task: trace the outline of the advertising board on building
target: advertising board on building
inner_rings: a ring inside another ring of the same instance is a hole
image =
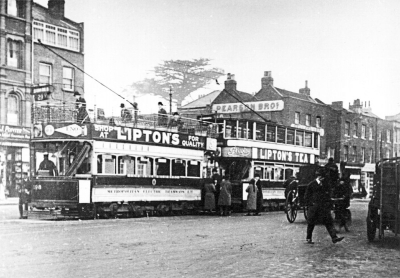
[[[280,111],[284,109],[284,102],[281,100],[276,100],[272,101],[267,101],[247,102],[243,103],[245,104],[239,103],[231,103],[215,104],[212,106],[212,110],[217,112],[218,113],[240,113],[248,111],[250,111],[249,106],[253,111],[262,112]]]
[[[6,125],[0,125],[0,139],[12,139],[21,140],[21,139],[25,140],[29,140],[31,131],[27,128],[18,126]]]

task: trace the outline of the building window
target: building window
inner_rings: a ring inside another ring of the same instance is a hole
[[[349,157],[348,154],[349,156],[349,147],[345,145],[344,148],[344,153],[343,151],[344,157],[344,161],[347,162]]]
[[[328,147],[327,156],[329,158],[333,158],[334,160],[335,156],[335,149],[333,148]]]
[[[22,43],[23,42],[10,39],[8,39],[7,42],[7,65],[13,67],[17,68],[22,69],[22,60],[23,54],[22,47]]]
[[[67,67],[63,67],[63,89],[70,91],[73,91],[74,89],[74,69],[72,68]]]
[[[353,128],[353,135],[354,137],[358,137],[358,123],[354,123]]]
[[[316,119],[316,127],[319,128],[321,127],[321,117],[317,116]]]
[[[33,21],[34,31],[34,40],[36,41],[41,40],[42,43],[52,45],[63,48],[79,52],[80,49],[79,44],[80,41],[79,32],[70,30],[65,28],[57,27],[53,25],[42,23],[43,22]]]
[[[25,4],[26,0],[8,0],[7,3],[7,14],[18,17],[25,18]]]
[[[17,95],[13,93],[11,93],[8,95],[7,104],[7,123],[11,125],[19,125],[19,99]]]
[[[48,64],[40,63],[39,64],[39,83],[42,84],[51,84],[52,78],[52,66]]]
[[[311,115],[310,114],[306,114],[306,124],[305,122],[306,126],[310,126],[311,124]]]
[[[350,136],[350,122],[347,122],[346,120],[345,125],[345,134],[346,136]]]
[[[366,137],[366,126],[364,125],[362,125],[361,136],[361,138],[365,139]]]
[[[365,149],[363,146],[361,149],[361,162],[365,162]]]
[[[295,112],[295,124],[300,124],[300,112]]]
[[[353,146],[353,161],[356,162],[357,160],[357,147],[355,146]]]
[[[373,128],[371,127],[369,127],[369,140],[373,140]]]
[[[369,163],[373,163],[373,148],[370,148],[369,157]]]
[[[392,133],[391,130],[387,130],[387,142],[391,142],[392,140],[391,141],[392,137]]]

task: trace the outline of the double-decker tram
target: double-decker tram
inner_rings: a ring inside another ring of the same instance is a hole
[[[245,208],[245,203],[247,199],[247,193],[244,191],[255,174],[259,174],[263,190],[263,205],[265,209],[272,210],[283,208],[285,201],[283,184],[285,180],[299,172],[300,166],[317,163],[319,156],[319,152],[320,136],[318,132],[278,125],[274,123],[243,119],[243,118],[222,115],[209,115],[199,118],[217,123],[219,127],[218,147],[216,160],[224,173],[230,177],[231,182],[233,182],[233,191],[232,204],[238,208]]]
[[[172,214],[173,212],[187,213],[201,205],[201,192],[204,174],[213,166],[207,159],[216,151],[216,125],[190,119],[179,119],[179,125],[169,126],[170,117],[166,115],[140,115],[128,122],[106,119],[84,124],[75,122],[76,112],[62,107],[39,106],[33,107],[34,133],[31,140],[31,168],[35,170],[32,182],[31,216],[49,216],[110,217]]]

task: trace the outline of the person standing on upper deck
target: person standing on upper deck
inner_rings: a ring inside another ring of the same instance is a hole
[[[162,126],[166,126],[168,118],[166,110],[163,108],[163,104],[162,102],[158,102],[158,108],[159,106],[158,115],[158,125]]]
[[[86,110],[86,101],[81,95],[79,92],[75,91],[74,94],[75,99],[76,97],[75,108],[77,111],[77,123],[89,123],[90,121],[89,115],[88,114]]]

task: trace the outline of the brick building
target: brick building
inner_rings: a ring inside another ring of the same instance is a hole
[[[372,183],[373,174],[375,170],[375,162],[382,158],[392,157],[398,154],[399,148],[397,142],[400,142],[400,124],[392,119],[390,121],[381,119],[373,113],[369,104],[356,100],[347,109],[343,107],[343,101],[337,101],[327,105],[323,101],[311,97],[311,91],[306,81],[305,87],[300,89],[298,93],[289,91],[275,87],[271,72],[265,72],[261,80],[261,89],[254,96],[237,90],[237,83],[233,75],[228,74],[228,78],[225,82],[225,87],[212,102],[211,106],[205,105],[200,98],[196,103],[196,115],[202,114],[227,114],[230,108],[233,115],[237,106],[241,113],[239,117],[255,120],[262,120],[284,126],[319,133],[319,145],[320,149],[319,162],[324,165],[331,156],[342,170],[351,173],[353,187],[357,190],[359,185],[364,184],[367,190]],[[190,107],[183,106],[180,110],[190,116]],[[255,112],[245,108],[240,101],[252,107]],[[299,142],[307,139],[307,131],[303,139],[297,138]],[[307,140],[315,142],[316,137]],[[203,111],[199,108],[203,104]]]
[[[42,103],[31,96],[31,91],[40,92],[40,95],[51,96],[46,102],[53,102],[62,105],[72,105],[74,101],[73,90],[79,90],[83,94],[83,73],[79,72],[70,64],[54,54],[47,48],[39,44],[38,39],[48,47],[76,65],[83,69],[84,65],[83,50],[83,24],[71,21],[64,16],[65,0],[49,0],[47,9],[30,0],[0,0],[0,198],[4,198],[4,192],[7,191],[10,196],[16,196],[16,187],[29,173],[30,169],[29,140],[31,132],[31,115],[33,105]]]

